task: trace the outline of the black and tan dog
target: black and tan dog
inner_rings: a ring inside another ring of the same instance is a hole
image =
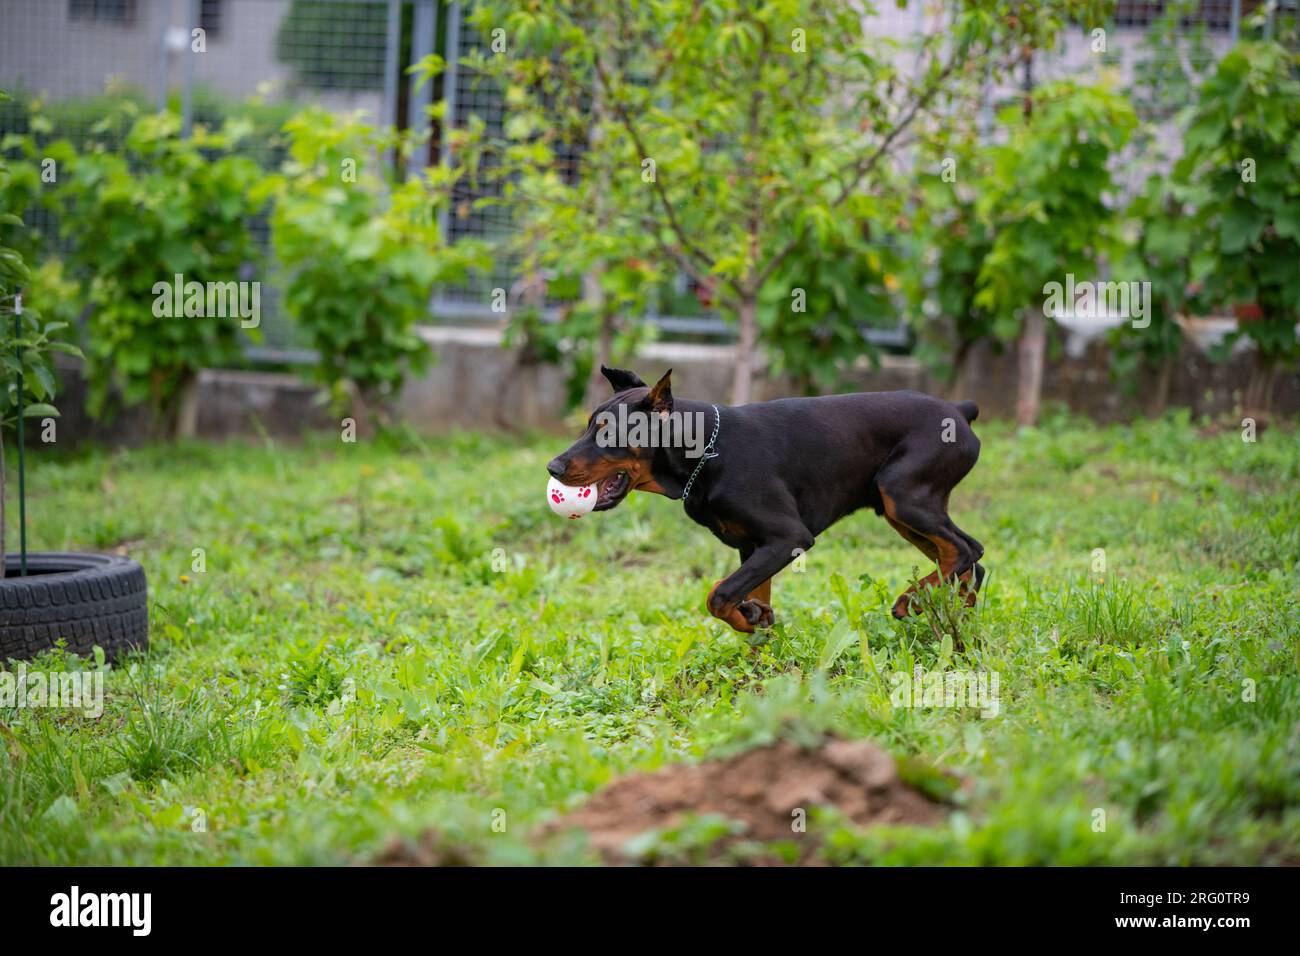
[[[981,445],[969,425],[979,413],[973,402],[949,403],[915,391],[874,392],[779,400],[732,407],[673,398],[670,382],[671,370],[652,388],[631,372],[601,367],[615,394],[595,410],[582,437],[547,465],[550,474],[567,485],[598,484],[597,510],[611,510],[633,489],[685,499],[685,513],[741,554],[741,568],[714,586],[707,599],[708,612],[742,632],[772,625],[771,578],[811,546],[822,531],[855,510],[870,506],[938,568],[896,600],[892,614],[903,619],[913,610],[912,592],[939,581],[958,581],[969,606],[983,580],[982,545],[955,525],[946,513],[950,492],[976,463]],[[612,443],[598,424],[618,414],[657,416],[665,426],[655,447]],[[682,420],[685,415],[702,416],[703,435],[716,436],[706,454],[688,457]]]

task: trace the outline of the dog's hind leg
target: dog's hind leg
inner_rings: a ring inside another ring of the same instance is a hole
[[[949,523],[954,531],[963,538],[973,553],[975,562],[970,570],[961,576],[961,592],[965,599],[966,607],[972,607],[976,602],[976,596],[983,583],[986,573],[984,567],[978,563],[984,552],[983,545],[949,520]]]
[[[937,564],[939,553],[934,543],[886,513],[886,521],[905,539],[911,543],[926,556],[931,565]],[[904,595],[899,598],[895,605],[907,598],[918,588],[932,585],[938,582],[939,578],[937,569],[908,588]]]
[[[938,570],[910,587],[895,602],[892,613],[901,620],[913,611],[912,595],[920,587],[932,586],[940,581],[963,581],[971,576],[976,560],[982,552],[972,548],[965,537],[948,518],[940,497],[911,482],[883,475],[879,482],[885,513],[891,524],[910,540],[938,565]],[[917,538],[924,540],[930,547],[922,547]],[[967,591],[967,603],[971,599]]]

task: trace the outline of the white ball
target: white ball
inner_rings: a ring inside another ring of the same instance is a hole
[[[552,511],[558,515],[575,519],[591,512],[596,505],[598,494],[597,484],[582,486],[567,486],[551,476],[547,488],[547,501]]]

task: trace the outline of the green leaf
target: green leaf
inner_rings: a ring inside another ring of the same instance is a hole
[[[857,635],[847,618],[840,618],[827,636],[820,651],[818,665],[823,670],[830,668],[835,662],[857,639]]]
[[[1221,247],[1224,252],[1230,254],[1238,253],[1255,243],[1267,223],[1266,217],[1255,206],[1244,203],[1237,203],[1229,209],[1223,218],[1221,228]]]

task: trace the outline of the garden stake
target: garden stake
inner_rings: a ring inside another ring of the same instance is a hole
[[[20,576],[27,576],[25,506],[25,465],[24,442],[23,400],[24,378],[22,368],[20,347],[15,344],[15,357],[18,361],[17,414],[18,453],[19,459],[19,512],[20,534]],[[20,329],[22,310],[22,296],[20,291],[15,298],[15,308],[14,331],[16,344],[21,334]]]

